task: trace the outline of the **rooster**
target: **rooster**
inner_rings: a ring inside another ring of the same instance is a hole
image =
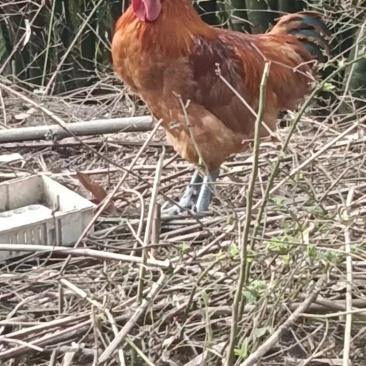
[[[266,96],[261,138],[268,136],[276,127],[278,112],[296,108],[298,101],[311,91],[312,82],[316,76],[316,61],[322,61],[329,49],[327,41],[329,32],[319,13],[308,11],[283,16],[269,33],[253,35],[212,27],[203,22],[189,0],[132,0],[132,4],[117,21],[112,41],[112,60],[117,75],[144,101],[155,118],[162,121],[168,140],[180,156],[196,166],[196,170],[184,194],[178,204],[166,211],[171,214],[177,214],[183,209],[192,209],[200,213],[208,210],[212,196],[212,184],[218,179],[220,166],[230,155],[244,151],[249,147],[254,135],[256,114],[259,104],[259,88],[266,60],[271,61],[270,71],[266,88]]]

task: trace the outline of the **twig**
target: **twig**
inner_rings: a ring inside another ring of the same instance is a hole
[[[134,257],[129,255],[125,255],[116,253],[98,251],[98,250],[79,248],[70,248],[59,246],[54,246],[26,244],[18,244],[15,246],[12,244],[0,244],[0,251],[13,251],[36,252],[40,251],[43,252],[59,252],[68,254],[71,256],[82,256],[89,257],[106,260],[111,260],[122,261],[131,263],[142,264],[142,257]],[[149,258],[146,263],[148,266],[166,269],[171,268],[169,260],[162,261]]]
[[[72,352],[76,352],[88,357],[94,356],[95,350],[93,349],[82,347],[76,343],[72,343],[72,345],[70,346],[61,346],[57,345],[57,348],[53,348],[50,346],[46,346],[43,350],[43,352],[52,352],[56,350],[57,350],[61,353]]]
[[[134,314],[128,321],[112,342],[109,345],[102,354],[99,359],[99,364],[106,362],[123,341],[126,336],[139,319],[145,312],[148,307],[153,300],[164,284],[166,280],[167,276],[166,274],[162,274],[159,279],[152,287],[149,293],[136,310]]]
[[[136,233],[129,221],[127,224],[133,236],[135,237],[136,241],[134,248],[130,255],[135,256],[136,254],[136,250],[135,250],[139,242],[143,246],[142,241],[140,238],[142,231],[145,219],[144,217],[145,215],[145,202],[142,195],[137,191],[134,189],[124,189],[124,192],[130,193],[136,195],[140,202],[140,215],[138,223],[138,228]]]
[[[151,238],[151,244],[157,246],[158,246],[161,232],[161,206],[157,201],[156,203],[154,212],[153,223]],[[158,258],[158,248],[154,246],[151,250],[151,256],[154,258]]]
[[[102,304],[101,304],[95,300],[90,298],[87,293],[69,281],[65,279],[61,279],[60,282],[62,284],[68,288],[74,293],[78,296],[83,299],[86,299],[90,304],[95,306],[100,310],[104,309],[103,308]]]
[[[73,364],[73,360],[75,356],[77,351],[67,351],[66,353],[65,351],[62,361],[61,366],[71,366]]]
[[[152,362],[151,362],[143,352],[137,347],[135,343],[128,339],[125,340],[128,342],[128,343],[133,349],[142,359],[144,361],[146,365],[151,366],[157,366]]]
[[[48,364],[48,366],[56,366],[57,362],[58,349],[56,347],[54,350],[53,348],[51,355],[50,360]]]
[[[81,314],[76,316],[75,315],[66,317],[62,319],[58,319],[44,323],[41,323],[36,325],[32,327],[24,328],[13,332],[6,335],[8,338],[23,337],[30,334],[40,332],[38,331],[47,330],[55,327],[56,328],[59,326],[64,326],[64,327],[70,322],[79,322],[88,318],[89,315],[87,311],[85,314]],[[2,336],[0,336],[0,343],[2,339]]]
[[[358,312],[352,314],[358,314],[358,316],[363,318],[366,319],[366,314],[363,314],[359,311],[363,309],[362,308],[366,307],[366,303],[362,299],[361,303],[358,299],[353,300],[353,305],[354,307],[352,309],[347,311],[343,300],[328,300],[319,295],[316,301],[316,306],[311,305],[314,307],[314,308],[320,306],[320,308],[326,309],[334,311],[339,311],[345,314],[346,314],[350,311],[352,311],[351,312],[355,310]],[[299,298],[305,299],[307,295],[303,294],[299,294]],[[327,316],[331,315],[332,314],[328,314]],[[366,309],[364,309],[365,311],[366,313]]]
[[[250,180],[247,191],[246,214],[244,224],[244,230],[242,235],[240,253],[240,258],[241,262],[240,269],[239,278],[233,302],[232,319],[230,337],[230,341],[227,350],[226,366],[232,366],[234,359],[234,349],[236,344],[237,332],[240,314],[241,303],[243,300],[242,289],[246,280],[247,268],[247,249],[252,213],[253,194],[257,176],[261,125],[265,110],[266,96],[266,87],[271,63],[266,60],[264,67],[260,88],[259,105],[257,117],[255,125],[254,142],[253,152],[254,158]]]
[[[241,362],[240,366],[252,366],[258,362],[280,339],[283,334],[288,328],[292,326],[302,313],[306,311],[310,304],[313,303],[321,290],[324,283],[325,283],[326,277],[324,274],[317,282],[313,288],[310,291],[308,298],[303,301],[303,302],[277,330],[253,353],[242,363]]]
[[[115,320],[112,315],[110,311],[107,309],[105,309],[105,313],[112,327],[113,332],[115,337],[119,336],[118,335],[118,331]],[[124,356],[124,352],[122,348],[119,348],[118,351],[119,360],[120,362],[120,366],[126,366],[125,358]]]
[[[90,324],[90,320],[86,320],[86,321],[79,323],[68,328],[64,329],[58,331],[53,334],[47,334],[44,336],[33,341],[31,345],[41,347],[46,345],[50,343],[56,343],[66,339],[70,339],[77,335],[83,328],[87,328]],[[14,357],[20,356],[29,351],[29,347],[24,346],[15,347],[0,353],[0,360],[5,360]]]
[[[1,341],[3,342],[12,343],[24,346],[39,352],[42,352],[43,350],[43,348],[37,346],[21,340],[5,337],[1,337]]]
[[[324,332],[323,336],[320,342],[318,343],[317,344],[316,348],[310,356],[299,365],[301,366],[305,366],[310,362],[314,359],[312,358],[318,357],[319,353],[324,352],[326,352],[327,348],[326,348],[321,351],[319,351],[322,347],[324,343],[329,335],[329,323],[327,320],[326,324],[326,328]],[[330,346],[333,347],[333,346],[334,345]]]
[[[344,333],[343,365],[344,366],[350,366],[351,364],[350,356],[351,342],[352,334],[351,336],[352,326],[352,284],[353,280],[352,275],[352,258],[350,242],[351,242],[350,232],[349,225],[349,216],[348,212],[350,207],[352,203],[355,190],[353,186],[352,186],[347,196],[346,205],[344,213],[345,229],[344,235],[345,239],[345,253],[347,254],[346,259],[346,280],[347,278],[346,287],[346,309],[347,311],[345,328]]]
[[[147,220],[143,245],[142,257],[142,261],[140,267],[139,279],[137,295],[137,301],[139,305],[142,301],[143,295],[143,290],[145,281],[146,267],[147,260],[148,254],[148,249],[144,248],[149,245],[151,241],[151,234],[152,230],[155,207],[156,202],[159,190],[160,179],[162,170],[163,163],[165,155],[165,149],[163,149],[156,168],[153,190],[152,189],[151,198]]]

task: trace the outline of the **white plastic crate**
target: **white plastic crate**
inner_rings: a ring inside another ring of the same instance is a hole
[[[95,205],[91,202],[46,176],[42,175],[36,175],[30,177],[22,178],[0,183],[0,244],[32,244],[55,245],[71,245],[75,243],[93,217]],[[0,252],[0,261],[24,254],[20,252]]]

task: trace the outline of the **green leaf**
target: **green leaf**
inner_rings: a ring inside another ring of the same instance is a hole
[[[322,91],[328,91],[326,92],[334,91],[336,88],[334,84],[326,82],[326,84],[325,82],[322,88]]]
[[[238,259],[240,253],[239,250],[238,246],[234,243],[232,243],[229,248],[229,252],[232,258],[233,257],[234,259]]]
[[[247,337],[246,337],[240,345],[240,347],[239,348],[235,348],[234,351],[235,355],[241,358],[241,359],[245,359],[248,355],[248,349],[249,341]]]

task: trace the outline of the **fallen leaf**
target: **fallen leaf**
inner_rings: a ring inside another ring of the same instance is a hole
[[[89,176],[80,172],[77,172],[76,175],[81,184],[89,191],[93,194],[94,197],[98,204],[102,202],[107,195],[107,193],[102,186],[92,181]],[[117,215],[117,211],[113,201],[110,201],[105,210],[114,215]]]
[[[21,113],[14,115],[15,120],[20,121],[21,121],[28,118],[29,116],[30,118],[30,114],[28,113]]]

